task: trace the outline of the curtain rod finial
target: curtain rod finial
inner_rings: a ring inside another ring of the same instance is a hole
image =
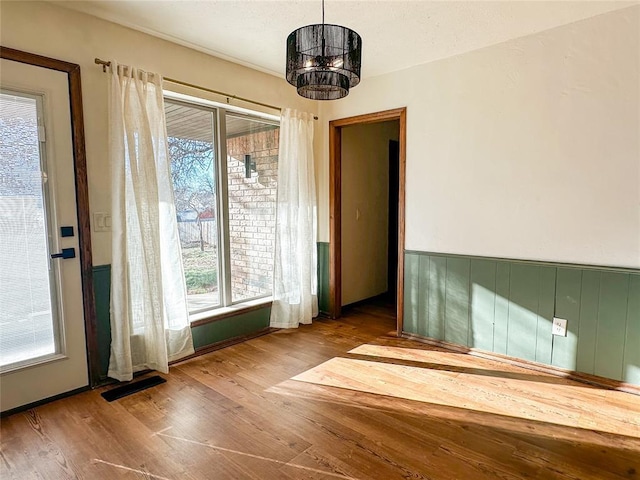
[[[111,64],[111,62],[109,61],[104,61],[96,57],[94,60],[94,63],[102,66],[103,73],[106,73],[107,69]]]

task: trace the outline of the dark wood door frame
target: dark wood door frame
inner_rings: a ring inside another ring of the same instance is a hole
[[[402,333],[403,309],[403,287],[405,228],[405,193],[406,159],[406,108],[401,108],[329,121],[330,197],[329,209],[330,213],[329,277],[329,307],[331,318],[339,318],[341,314],[341,291],[342,281],[341,272],[341,162],[342,128],[348,126],[399,120],[399,177],[398,200],[398,253],[397,300],[397,311],[398,333]]]
[[[89,386],[96,386],[100,379],[100,362],[98,348],[93,282],[89,200],[88,192],[85,143],[80,67],[76,64],[50,58],[9,48],[0,47],[0,58],[66,73],[68,78],[72,141],[74,162],[77,211],[79,252],[81,271],[84,319],[87,348],[87,355],[89,379]]]

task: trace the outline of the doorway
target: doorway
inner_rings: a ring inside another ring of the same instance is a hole
[[[92,355],[96,355],[92,278],[92,266],[79,66],[3,47],[1,51],[0,113],[2,124],[3,153],[0,168],[3,183],[0,195],[0,240],[6,253],[0,260],[0,374],[2,415],[53,398],[88,388],[92,379]]]
[[[331,121],[329,125],[330,157],[330,231],[329,260],[330,279],[329,284],[329,306],[331,318],[339,318],[342,310],[342,252],[343,248],[342,225],[342,155],[343,131],[345,127],[392,121],[398,121],[399,131],[397,149],[398,153],[397,172],[397,201],[393,202],[396,206],[397,220],[389,220],[397,224],[397,230],[395,236],[397,243],[396,254],[391,253],[393,241],[389,241],[389,251],[390,263],[392,270],[397,263],[395,270],[396,293],[397,297],[396,311],[399,324],[403,314],[403,279],[404,257],[405,179],[406,151],[406,108],[391,110]],[[394,189],[390,187],[390,203],[392,194]],[[395,148],[389,145],[389,149]]]

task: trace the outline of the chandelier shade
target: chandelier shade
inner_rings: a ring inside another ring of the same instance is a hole
[[[286,80],[296,88],[299,95],[314,100],[333,100],[345,97],[349,93],[349,89],[357,85],[360,81],[362,41],[360,35],[348,28],[342,26],[322,23],[304,26],[292,32],[287,38],[286,67]]]

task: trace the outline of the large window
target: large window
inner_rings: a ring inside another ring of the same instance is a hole
[[[181,244],[190,313],[198,313],[219,307],[271,295],[273,261],[279,125],[277,121],[216,108],[167,99],[165,109],[179,232]]]

